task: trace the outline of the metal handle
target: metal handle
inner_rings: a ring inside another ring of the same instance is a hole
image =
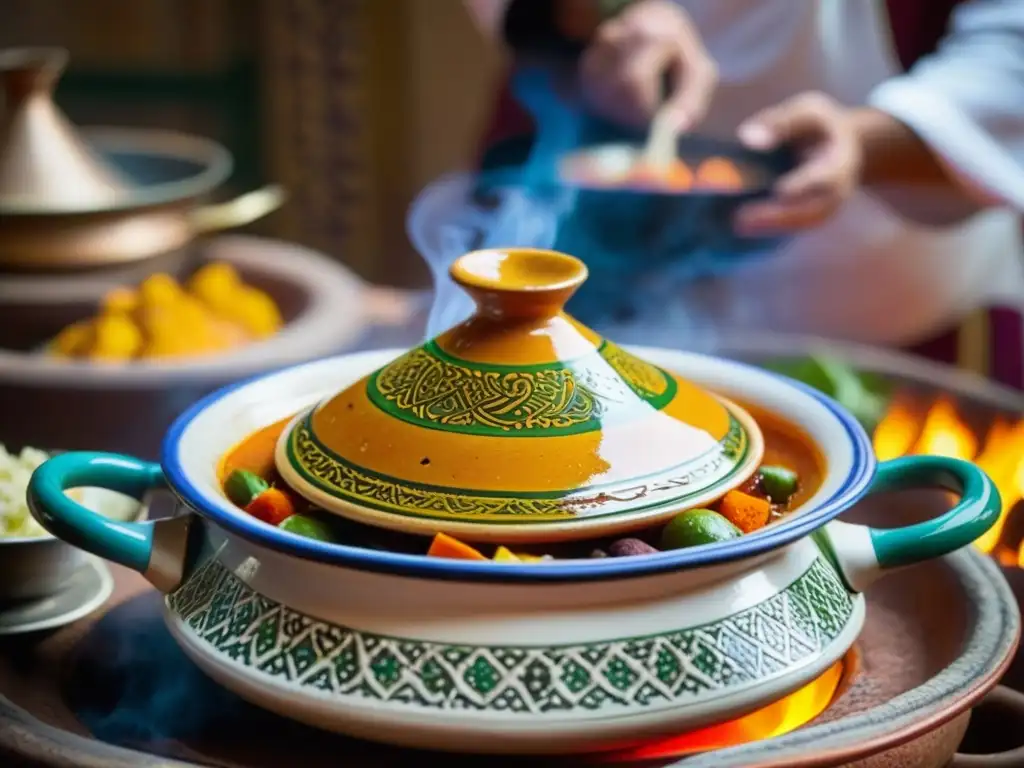
[[[196,209],[190,215],[192,225],[196,233],[207,233],[240,227],[258,220],[280,208],[288,198],[285,191],[280,185],[269,185],[260,189],[249,192],[227,202],[207,205]]]
[[[1024,738],[1020,737],[1020,724],[1024,722],[1024,694],[999,685],[976,708],[976,713],[987,712],[997,720],[990,727],[993,732],[997,731],[1002,735],[1009,735],[1023,743],[1006,751],[987,754],[974,754],[956,753],[948,768],[1019,768],[1024,765]],[[978,719],[972,716],[972,723],[977,727]]]
[[[365,300],[367,316],[371,323],[377,326],[392,328],[401,328],[410,322],[423,305],[423,299],[422,294],[377,286],[368,286],[365,291]]]

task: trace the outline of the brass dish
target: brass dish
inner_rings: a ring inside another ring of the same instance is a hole
[[[95,129],[79,133],[53,102],[53,90],[68,57],[61,49],[28,48],[0,51],[0,87],[4,95],[5,110],[0,116],[0,270],[66,270],[132,262],[178,249],[200,234],[248,224],[278,208],[284,201],[283,190],[273,185],[220,205],[200,206],[200,200],[228,178],[233,164],[228,150],[211,140],[169,132],[126,129]]]

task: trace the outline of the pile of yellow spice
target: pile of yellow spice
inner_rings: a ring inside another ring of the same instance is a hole
[[[282,325],[280,311],[271,297],[244,282],[232,265],[216,262],[202,267],[183,285],[169,275],[160,273],[148,277],[137,289],[117,288],[104,297],[97,316],[66,326],[51,344],[50,352],[59,357],[108,362],[200,356],[232,349],[274,335]]]

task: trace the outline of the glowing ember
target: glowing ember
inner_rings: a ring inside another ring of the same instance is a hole
[[[973,461],[986,471],[996,484],[1002,497],[1002,514],[996,525],[974,543],[982,551],[993,554],[1004,564],[1017,564],[1024,568],[1024,542],[1014,551],[1004,551],[998,548],[1003,535],[1005,523],[1011,511],[1024,497],[1024,418],[1011,422],[1000,420],[994,422],[979,445],[978,435],[964,421],[953,402],[946,398],[936,401],[922,416],[907,397],[896,397],[875,431],[873,441],[876,454],[881,461],[911,454],[933,454]]]
[[[844,664],[841,660],[813,681],[797,691],[761,709],[735,720],[707,727],[699,730],[599,756],[596,760],[602,763],[630,762],[680,756],[740,745],[783,735],[805,725],[824,711],[832,701],[843,678]]]

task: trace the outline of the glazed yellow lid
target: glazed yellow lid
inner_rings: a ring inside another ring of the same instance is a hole
[[[553,251],[518,249],[469,252],[454,263],[450,274],[476,300],[475,316],[399,358],[297,417],[280,438],[275,461],[284,481],[324,510],[374,526],[420,534],[443,532],[471,541],[544,542],[618,534],[663,520],[686,508],[707,504],[751,477],[763,455],[763,440],[756,422],[740,407],[637,357],[594,333],[563,312],[564,304],[587,277],[586,266],[576,258]]]

